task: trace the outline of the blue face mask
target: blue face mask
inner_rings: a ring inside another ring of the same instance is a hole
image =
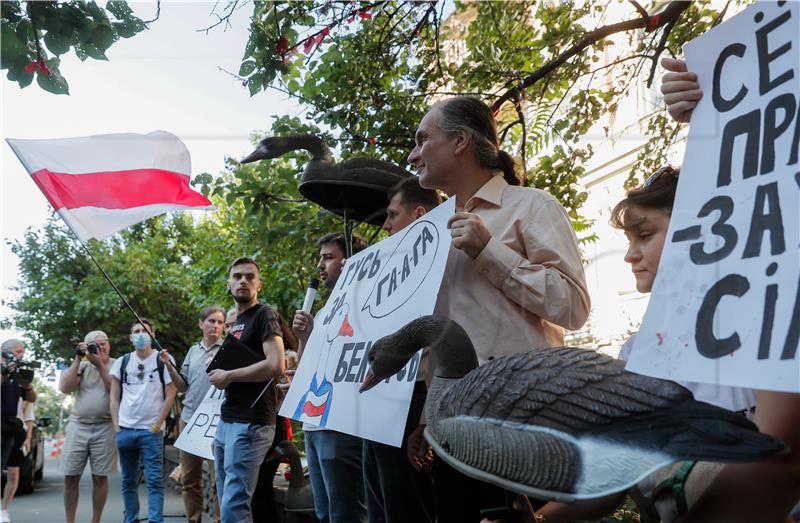
[[[132,342],[135,349],[140,351],[146,349],[150,344],[150,336],[146,333],[136,333],[132,335]]]

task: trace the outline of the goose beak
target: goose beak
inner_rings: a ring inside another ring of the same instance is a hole
[[[374,374],[370,368],[366,375],[362,384],[359,389],[359,392],[362,393],[376,386],[380,381]]]
[[[245,158],[238,163],[242,164],[246,164],[265,158],[260,148],[258,148]]]

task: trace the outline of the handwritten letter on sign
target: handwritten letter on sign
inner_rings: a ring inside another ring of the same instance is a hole
[[[704,95],[692,116],[690,132],[669,230],[649,306],[629,360],[628,370],[659,377],[770,390],[800,392],[800,357],[797,344],[800,337],[800,217],[797,198],[800,191],[800,16],[797,1],[759,2],[684,47],[689,70],[697,72]]]
[[[393,236],[349,258],[326,304],[315,316],[314,327],[294,379],[281,408],[280,415],[322,427],[396,446],[400,446],[421,355],[417,354],[405,368],[367,393],[359,394],[358,389],[368,369],[367,355],[372,344],[381,337],[392,333],[410,321],[433,312],[447,259],[451,237],[446,225],[454,210],[454,199],[450,199]]]
[[[220,416],[220,408],[225,396],[225,391],[212,386],[204,399],[198,407],[190,420],[175,442],[174,446],[179,449],[206,459],[214,460],[214,440]]]

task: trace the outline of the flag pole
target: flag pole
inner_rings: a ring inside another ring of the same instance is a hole
[[[149,325],[142,320],[142,319],[132,307],[120,290],[94,256],[86,244],[73,232],[71,227],[68,227],[94,263],[134,317],[138,321],[151,337],[158,350],[164,350],[156,338]]]

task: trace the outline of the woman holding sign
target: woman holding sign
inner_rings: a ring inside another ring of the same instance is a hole
[[[791,452],[781,459],[762,463],[726,466],[703,496],[682,521],[687,523],[700,522],[784,522],[788,520],[788,514],[800,499],[800,394],[766,391],[759,391],[757,398],[756,423],[762,432],[781,438],[792,448]],[[664,58],[661,64],[670,72],[663,76],[661,89],[670,114],[678,122],[689,122],[693,110],[703,95],[696,74],[688,71],[684,61]]]
[[[699,499],[689,496],[688,512],[681,513],[680,523],[734,522],[749,523],[788,523],[790,512],[800,497],[800,395],[760,390],[755,400],[754,391],[706,384],[686,383],[696,398],[733,410],[744,410],[756,401],[755,421],[762,432],[782,438],[793,450],[781,459],[758,463],[720,466],[706,463],[695,465],[692,474],[708,475],[710,483],[697,482]],[[642,186],[630,191],[612,212],[611,224],[624,230],[630,243],[624,260],[630,264],[639,292],[650,292],[654,283],[668,229],[676,192],[679,170],[666,167],[655,172]],[[687,71],[685,63],[681,60],[665,59],[661,62],[670,72],[663,77],[662,90],[671,116],[678,122],[689,122],[693,110],[702,96],[695,74]],[[514,508],[526,514],[527,521],[557,522],[600,518],[614,510],[624,498],[625,492],[604,498],[567,504],[550,502],[534,514],[526,498],[520,497],[515,501]],[[623,347],[620,356],[627,359],[633,345],[630,339]],[[687,471],[680,480],[681,490],[685,488],[692,480]]]

